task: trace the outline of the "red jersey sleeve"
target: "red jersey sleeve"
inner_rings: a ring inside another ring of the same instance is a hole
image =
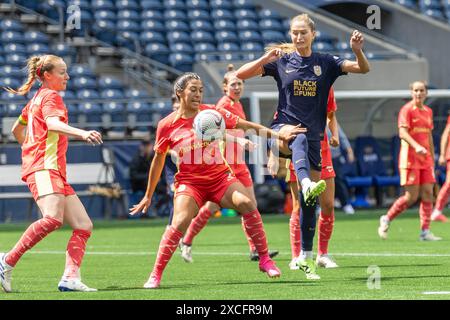
[[[168,150],[170,145],[169,135],[167,129],[166,130],[167,127],[164,122],[160,122],[158,125],[156,135],[156,141],[154,147],[154,151],[158,153],[163,154],[167,153]]]
[[[64,122],[66,119],[66,110],[63,101],[62,97],[55,91],[51,91],[49,94],[44,97],[43,96],[42,105],[42,112],[44,120],[48,118],[49,117],[60,117]]]
[[[401,108],[401,109],[398,116],[398,126],[399,128],[403,127],[410,128],[410,108],[409,108],[406,106],[405,106]]]
[[[336,112],[337,110],[337,104],[335,99],[334,90],[332,86],[329,91],[328,99],[327,104],[327,113],[332,112]]]
[[[31,102],[28,102],[26,106],[22,109],[21,115],[19,116],[18,120],[20,124],[26,126],[28,123],[28,109]]]

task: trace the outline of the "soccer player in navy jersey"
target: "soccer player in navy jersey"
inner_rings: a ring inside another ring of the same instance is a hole
[[[311,51],[315,33],[315,24],[306,13],[292,18],[290,26],[290,32],[292,43],[275,45],[268,47],[265,54],[261,57],[242,66],[237,72],[237,76],[243,80],[260,75],[274,77],[279,91],[279,100],[276,114],[272,123],[272,129],[282,132],[294,126],[300,126],[308,128],[306,134],[300,134],[293,140],[288,143],[271,141],[271,147],[274,152],[286,157],[291,157],[302,189],[300,195],[302,211],[301,221],[303,234],[308,247],[307,251],[303,252],[300,260],[305,266],[304,271],[308,270],[307,264],[313,266],[312,249],[316,223],[315,210],[316,199],[326,188],[326,182],[320,179],[321,169],[320,142],[323,138],[327,115],[327,101],[330,88],[339,76],[349,73],[367,73],[370,68],[369,63],[362,50],[364,39],[362,34],[355,29],[349,42],[357,61],[344,60],[336,56]]]

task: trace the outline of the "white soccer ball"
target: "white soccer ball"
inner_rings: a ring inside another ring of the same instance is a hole
[[[200,139],[207,141],[212,141],[224,138],[225,132],[225,122],[221,114],[217,111],[210,109],[207,110],[204,110],[197,114],[197,116],[195,117],[193,125],[196,136]]]

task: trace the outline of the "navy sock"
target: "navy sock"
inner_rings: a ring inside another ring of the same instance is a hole
[[[305,134],[298,134],[294,140],[290,143],[289,147],[292,152],[292,162],[297,174],[298,179],[300,182],[305,178],[309,178],[310,165],[308,157],[308,142]]]
[[[315,212],[316,210],[317,202],[313,205],[307,206],[304,200],[302,192],[300,192],[300,204],[301,206],[300,223],[302,239],[301,247],[303,251],[312,251],[316,225],[316,216]]]

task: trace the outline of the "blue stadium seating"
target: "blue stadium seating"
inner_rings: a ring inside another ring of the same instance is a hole
[[[109,20],[113,22],[115,22],[117,18],[117,16],[115,12],[110,10],[99,10],[94,13],[95,20]]]
[[[208,1],[204,0],[187,0],[186,3],[186,8],[189,10],[195,9],[204,10],[209,10],[209,6]]]
[[[74,61],[76,56],[76,52],[75,48],[68,45],[64,43],[56,43],[51,46],[51,50],[55,55],[59,56],[68,61],[69,64]]]
[[[116,26],[114,22],[109,20],[99,20],[101,21],[96,21],[94,25],[92,30],[94,34],[98,39],[102,41],[110,44],[114,44],[116,37]]]
[[[4,65],[5,62],[3,56],[2,57],[2,53],[0,50],[0,67]]]
[[[180,42],[176,43],[171,43],[169,47],[170,47],[171,51],[174,52],[186,54],[191,55],[194,53],[194,50],[192,46],[188,43]]]
[[[223,9],[213,9],[211,12],[211,17],[213,20],[224,19],[233,20],[234,18],[233,12],[231,10]]]
[[[146,31],[153,31],[162,32],[166,30],[166,28],[169,29],[168,24],[167,22],[165,26],[161,21],[157,20],[145,20],[141,22],[140,26],[141,30]]]
[[[125,94],[126,98],[129,98],[133,100],[138,99],[142,99],[149,98],[150,96],[148,92],[144,90],[134,89],[129,89],[125,91]]]
[[[74,77],[79,77],[83,76],[84,77],[88,77],[95,78],[95,74],[91,68],[87,65],[77,64],[73,64],[69,69],[69,74],[73,76]]]
[[[268,30],[266,30],[261,32],[263,40],[265,44],[272,43],[276,43],[281,42],[285,40],[285,35],[282,33],[278,31]]]
[[[152,59],[164,64],[168,64],[169,62],[168,57],[170,53],[170,49],[164,44],[158,42],[154,42],[152,43],[148,43],[145,48],[144,51],[146,56],[150,57]]]
[[[136,47],[139,41],[141,41],[140,36],[137,32],[123,31],[122,32],[118,32],[116,37],[116,41],[119,46],[127,48],[132,51],[136,51]]]
[[[72,88],[72,87],[77,90],[82,89],[97,89],[97,85],[96,81],[92,78],[88,77],[78,77],[74,79],[72,79],[69,83],[69,87]]]
[[[123,89],[124,87],[124,85],[120,79],[114,77],[108,76],[101,76],[98,80],[98,86],[100,90],[109,89]]]
[[[255,8],[254,1],[252,0],[234,0],[232,1],[234,8],[241,9],[249,9],[254,10]]]
[[[233,42],[226,42],[224,43],[219,43],[217,47],[218,51],[227,52],[239,52],[240,50],[240,46]]]
[[[141,29],[138,23],[134,21],[124,20],[119,20],[116,25],[116,28],[119,33],[122,32],[129,32],[136,33],[141,31]]]
[[[17,95],[4,91],[2,91],[0,98],[3,100],[9,101],[11,103],[18,103],[18,101],[26,102],[25,98],[19,95]]]
[[[42,32],[36,31],[29,31],[25,33],[24,37],[23,42],[30,44],[39,43],[48,44],[49,42],[49,36],[46,34]]]
[[[236,25],[234,21],[229,19],[218,19],[214,21],[214,28],[218,31],[236,31]]]
[[[259,25],[256,21],[249,19],[240,19],[242,20],[238,20],[236,25],[238,30],[251,30],[258,31],[260,30],[260,26]]]
[[[7,77],[1,77],[0,80],[0,88],[5,87],[16,88],[20,87],[22,83],[18,79]]]
[[[213,52],[217,50],[214,44],[210,43],[196,43],[194,46],[194,51],[198,53],[204,53]]]
[[[182,42],[189,42],[190,40],[190,35],[187,33],[185,32],[175,31],[173,32],[172,32],[167,35],[167,39],[169,43]]]
[[[191,20],[190,23],[190,29],[195,30],[213,32],[215,27],[213,26],[209,20]]]
[[[317,30],[316,29],[316,34],[315,41],[326,42],[330,43],[331,44],[335,42],[336,40],[334,37],[327,33],[323,31]]]
[[[215,34],[215,39],[216,39],[218,43],[231,42],[239,43],[239,39],[236,33],[232,31],[217,31]]]
[[[193,31],[191,34],[191,41],[195,43],[198,42],[204,42],[215,43],[215,39],[213,35],[209,32],[205,31]]]
[[[231,61],[240,60],[242,59],[242,55],[238,53],[224,53],[220,55],[219,58],[220,61]]]
[[[312,48],[314,51],[325,52],[331,52],[336,51],[336,48],[331,44],[327,42],[316,42],[316,41],[312,44]]]
[[[50,53],[50,49],[49,48],[46,44],[38,43],[33,43],[35,44],[31,44],[27,45],[27,48],[28,56],[37,55],[48,54]]]
[[[152,110],[160,114],[162,114],[163,117],[167,115],[172,112],[172,105],[170,101],[157,101],[159,102],[154,102],[152,105]]]
[[[209,53],[195,53],[194,57],[194,61],[199,62],[211,62],[216,61],[218,60],[217,55]]]
[[[16,103],[10,103],[5,106],[6,108],[6,113],[8,117],[17,117],[20,115],[22,110],[24,106],[24,104]]]
[[[247,9],[236,9],[238,10],[234,10],[234,17],[237,19],[251,19],[256,20],[258,17],[256,12],[255,14],[255,11]]]
[[[115,11],[116,7],[115,9],[114,3],[113,1],[105,0],[92,0],[91,3],[91,7],[94,12],[100,10],[108,10]]]
[[[122,90],[114,89],[107,89],[102,91],[101,92],[101,98],[106,99],[120,99],[124,98],[124,95]]]
[[[143,102],[136,101],[132,101],[127,104],[126,108],[128,115],[128,121],[129,125],[132,122],[130,118],[134,117],[134,122],[136,122],[138,117],[140,122],[141,121],[151,121],[152,117],[152,108],[150,104]],[[129,126],[132,127],[133,129],[133,126]]]
[[[142,44],[151,43],[159,43],[164,44],[166,43],[166,39],[163,33],[158,32],[154,31],[145,31],[140,34],[139,39]]]
[[[261,19],[259,22],[260,31],[261,30],[271,30],[283,32],[286,30],[283,26],[279,20],[275,19],[268,18],[266,19]]]
[[[89,11],[91,10],[91,6],[90,1],[86,0],[69,0],[67,4],[70,5],[77,5],[83,11]]]
[[[281,17],[278,12],[268,9],[263,9],[258,12],[258,17],[261,19],[265,19],[269,18],[276,19],[281,19]]]
[[[184,10],[186,9],[186,5],[183,0],[163,0],[163,3],[166,9],[179,10]]]
[[[149,10],[147,9],[156,10],[162,10],[165,8],[159,0],[141,0],[140,4],[143,10]]]
[[[4,65],[6,66],[0,67],[0,74],[4,77],[8,77],[21,78],[26,76],[26,74],[24,70],[18,67],[9,65]]]
[[[77,91],[77,98],[82,100],[99,99],[100,97],[98,91],[90,89],[84,89]]]
[[[10,54],[6,55],[5,63],[8,65],[19,67],[25,67],[27,59],[27,57],[26,55],[18,54]]]
[[[188,13],[188,18],[191,20],[206,20],[210,19],[210,16],[208,11],[204,10],[195,9],[193,10],[189,10]]]
[[[115,3],[116,8],[118,11],[131,10],[137,11],[140,10],[140,7],[137,1],[131,0],[116,0]]]
[[[125,105],[121,103],[117,103],[113,101],[102,104],[104,105],[103,106],[103,111],[108,115],[110,115],[110,119],[113,125],[114,124],[124,123],[126,122],[125,111]]]
[[[180,19],[178,20],[186,21],[187,20],[187,16],[185,12],[180,10],[165,10],[164,13],[164,19],[168,20],[169,19]]]
[[[186,72],[192,71],[193,58],[191,55],[179,53],[171,53],[169,56],[169,62],[172,66],[173,67],[181,71]]]
[[[18,43],[9,43],[4,46],[4,52],[9,54],[13,54],[13,53],[26,55],[28,51],[25,45]]]
[[[12,19],[2,19],[0,22],[0,31],[8,31],[23,32],[24,30],[24,28],[22,24],[16,20]]]
[[[191,30],[188,23],[186,21],[174,20],[169,20],[165,21],[165,28],[161,31],[168,32],[190,32]],[[197,29],[192,29],[195,30]]]
[[[6,43],[23,43],[24,41],[24,37],[22,33],[15,31],[3,31],[1,34],[0,38],[1,42]]]
[[[256,52],[260,52],[264,51],[264,48],[261,43],[257,42],[247,42],[245,43],[241,43],[241,48],[240,46],[241,51],[248,52],[246,51]]]
[[[78,106],[79,115],[78,116],[78,121],[82,127],[89,126],[90,123],[100,123],[102,120],[102,116],[101,118],[103,111],[101,105],[94,103],[88,102],[84,102],[86,103],[80,103]]]
[[[64,91],[60,91],[59,94],[62,98],[66,100],[71,99],[76,99],[76,96],[74,92],[70,90],[66,90]],[[78,111],[78,108],[77,109]]]
[[[256,31],[247,30],[245,31],[240,31],[238,35],[241,42],[260,42],[262,41],[262,37],[260,33]]]
[[[404,6],[410,9],[416,9],[416,2],[413,0],[394,0],[394,2]]]
[[[50,18],[57,21],[59,20],[59,16],[58,7],[65,7],[65,2],[60,0],[56,0],[51,4],[50,2],[46,1],[40,1],[38,6],[37,7],[37,11],[38,11],[44,14]],[[63,9],[63,15],[64,13],[65,9],[64,11]],[[31,2],[33,1],[28,1]]]
[[[156,20],[163,21],[168,19],[166,17],[165,19],[163,12],[158,10],[149,9],[141,12],[141,19],[144,20]]]

